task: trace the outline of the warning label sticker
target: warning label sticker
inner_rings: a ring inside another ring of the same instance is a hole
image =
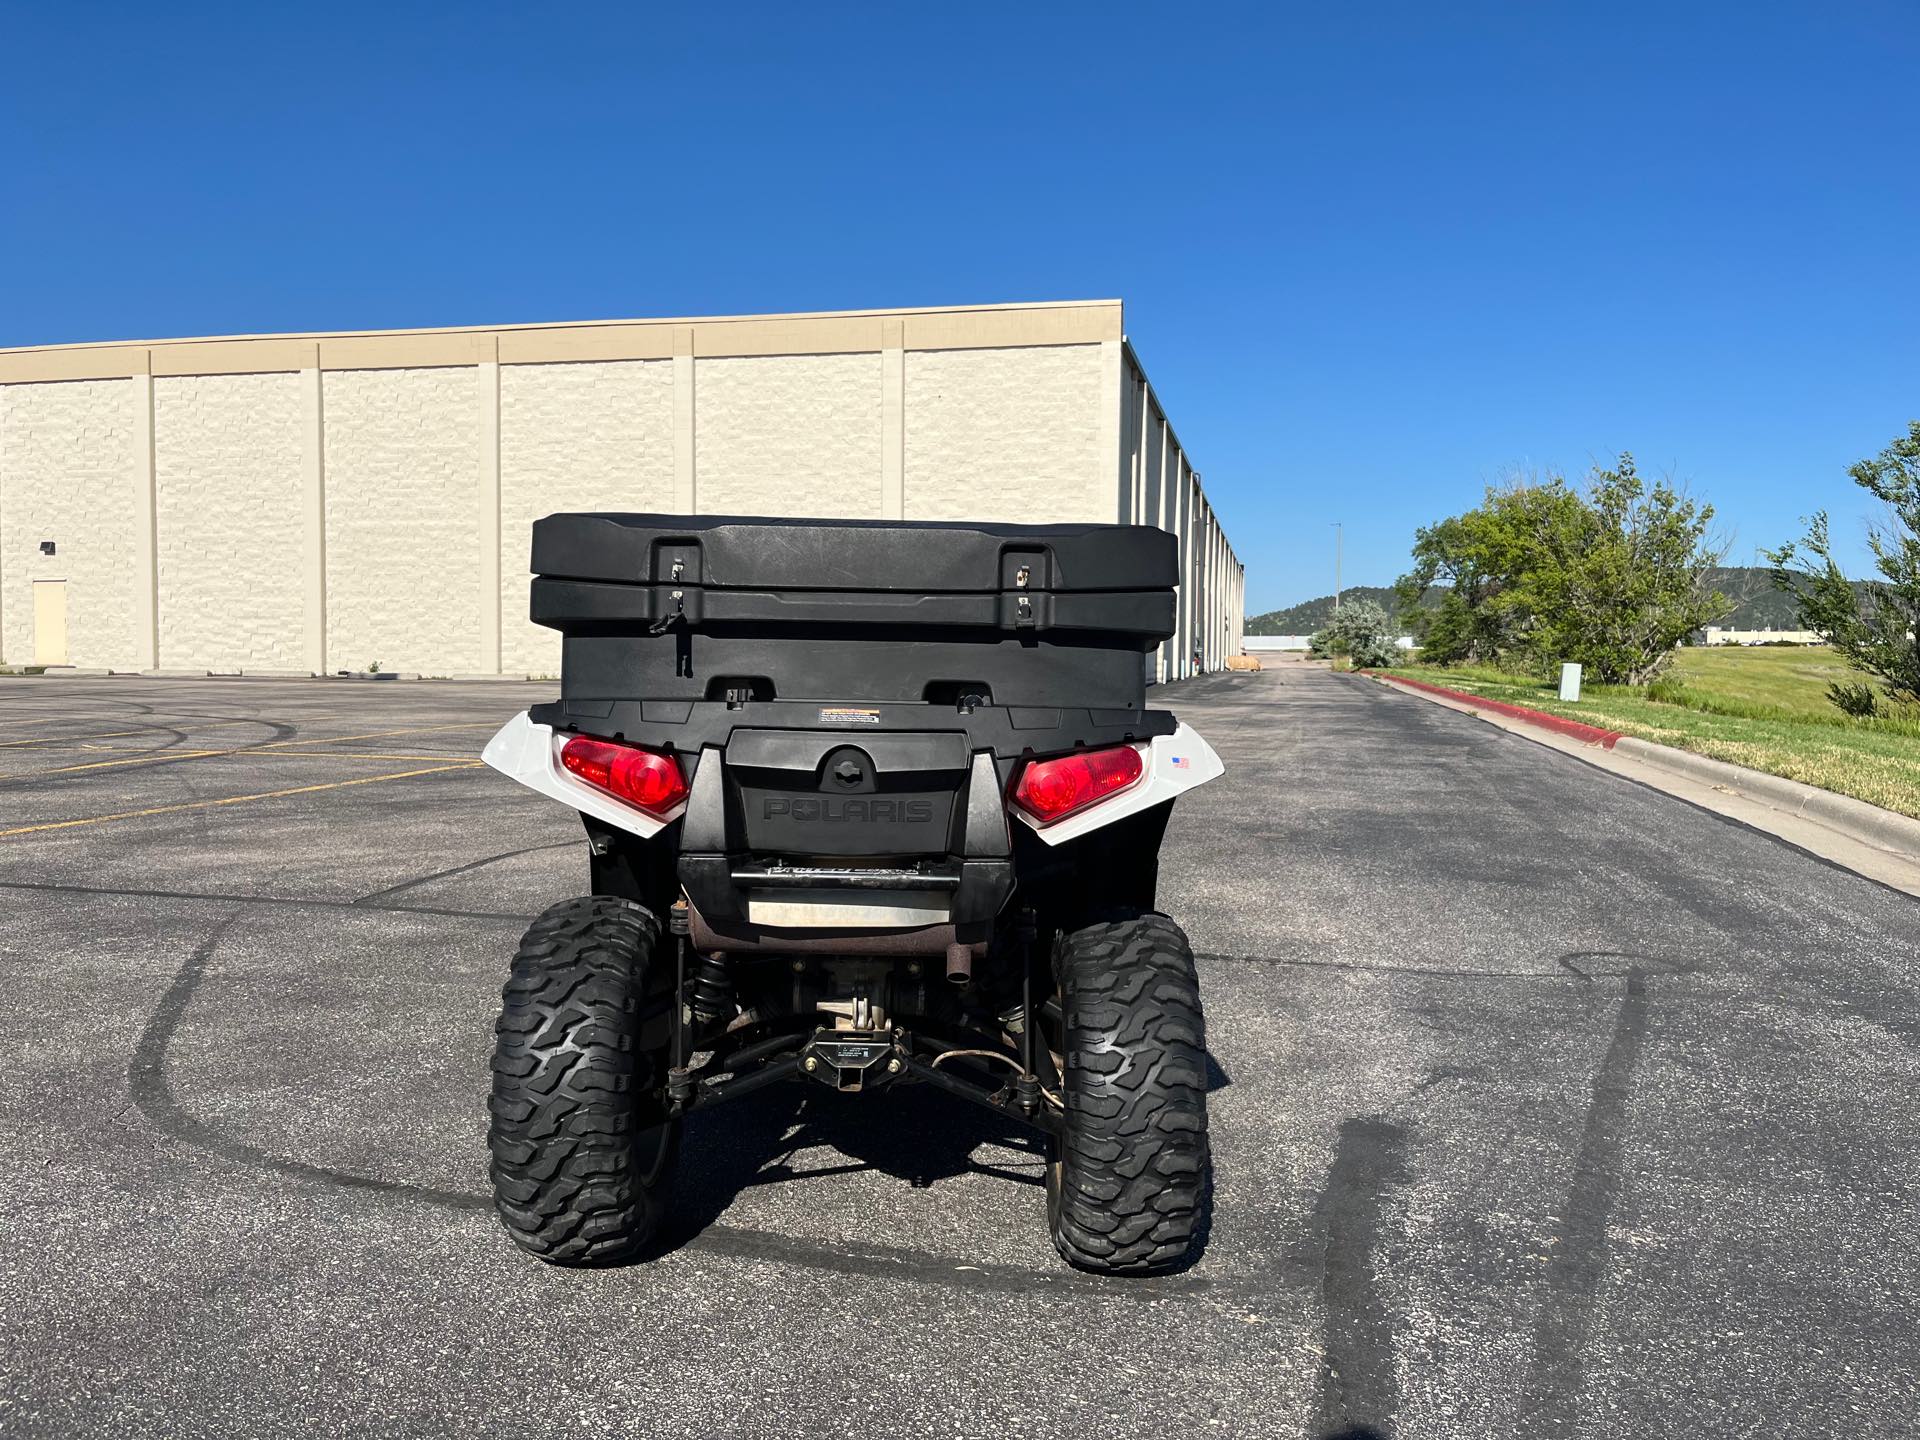
[[[845,707],[821,707],[818,713],[819,724],[878,725],[882,717],[877,709],[869,709]]]

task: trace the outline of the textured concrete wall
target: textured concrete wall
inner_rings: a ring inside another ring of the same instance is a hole
[[[135,609],[137,574],[135,439],[135,382],[122,379],[0,386],[0,658],[11,664],[31,664],[34,658],[32,582],[37,579],[67,580],[68,661],[80,667],[132,668],[136,664]],[[56,543],[55,556],[41,556],[38,546],[45,539]]]
[[[673,491],[673,372],[669,361],[504,365],[500,372],[502,670],[508,673],[558,674],[560,647],[558,632],[534,626],[527,618],[531,524],[545,515],[566,510],[671,510]]]
[[[478,525],[481,419],[479,368],[442,368],[328,372],[323,376],[329,670],[362,669],[377,661],[386,670],[433,674],[470,673],[483,669],[475,616],[481,600]]]
[[[880,514],[882,403],[882,360],[876,353],[699,359],[695,367],[695,474],[699,509],[705,513],[867,518]]]
[[[1182,534],[1181,635],[1150,660],[1150,673],[1183,674],[1196,639],[1214,648],[1237,621],[1238,575],[1210,507],[1192,505],[1189,468],[1120,332],[1118,305],[1100,305],[474,332],[435,332],[0,352],[0,659],[32,660],[32,579],[69,579],[69,656],[76,665],[210,669],[383,668],[428,673],[553,673],[559,638],[526,621],[529,525],[563,509],[676,510],[809,516],[1157,523]],[[59,541],[57,558],[37,556],[39,539]]]
[[[1115,479],[1102,466],[1102,442],[1118,419],[1100,410],[1100,348],[1096,346],[1048,346],[1030,349],[948,349],[908,352],[906,365],[906,519],[915,520],[1113,520]]]
[[[160,596],[158,662],[163,668],[294,670],[303,668],[300,380],[296,373],[156,378],[153,383],[157,566]]]
[[[1021,522],[1078,520],[1109,523],[1115,519],[1117,478],[1106,464],[1117,416],[1102,413],[1100,345],[1013,349],[910,352],[905,357],[904,493],[906,518]]]

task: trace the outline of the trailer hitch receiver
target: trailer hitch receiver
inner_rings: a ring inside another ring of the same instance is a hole
[[[853,1093],[891,1079],[902,1070],[892,1034],[880,1031],[817,1031],[804,1048],[800,1066],[805,1074],[841,1092]]]

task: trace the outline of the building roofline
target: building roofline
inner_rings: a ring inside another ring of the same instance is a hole
[[[311,341],[426,336],[473,336],[618,329],[645,329],[664,326],[748,325],[789,322],[905,319],[909,317],[999,316],[1068,311],[1120,311],[1124,303],[1117,298],[961,305],[670,317],[631,317],[500,324],[249,333],[85,341],[23,346],[0,346],[0,357],[51,354],[86,350],[283,341]],[[1117,323],[1112,338],[1120,338]]]

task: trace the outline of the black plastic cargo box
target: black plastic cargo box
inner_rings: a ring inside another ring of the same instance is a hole
[[[794,701],[847,706],[848,725],[871,723],[859,706],[936,705],[947,707],[1058,707],[1137,714],[1144,704],[1143,656],[1173,632],[1178,564],[1175,538],[1156,528],[1078,524],[1044,526],[592,513],[551,515],[533,526],[531,619],[563,633],[562,701],[544,718],[589,729],[595,715],[635,714],[632,702],[708,702],[741,705]]]

